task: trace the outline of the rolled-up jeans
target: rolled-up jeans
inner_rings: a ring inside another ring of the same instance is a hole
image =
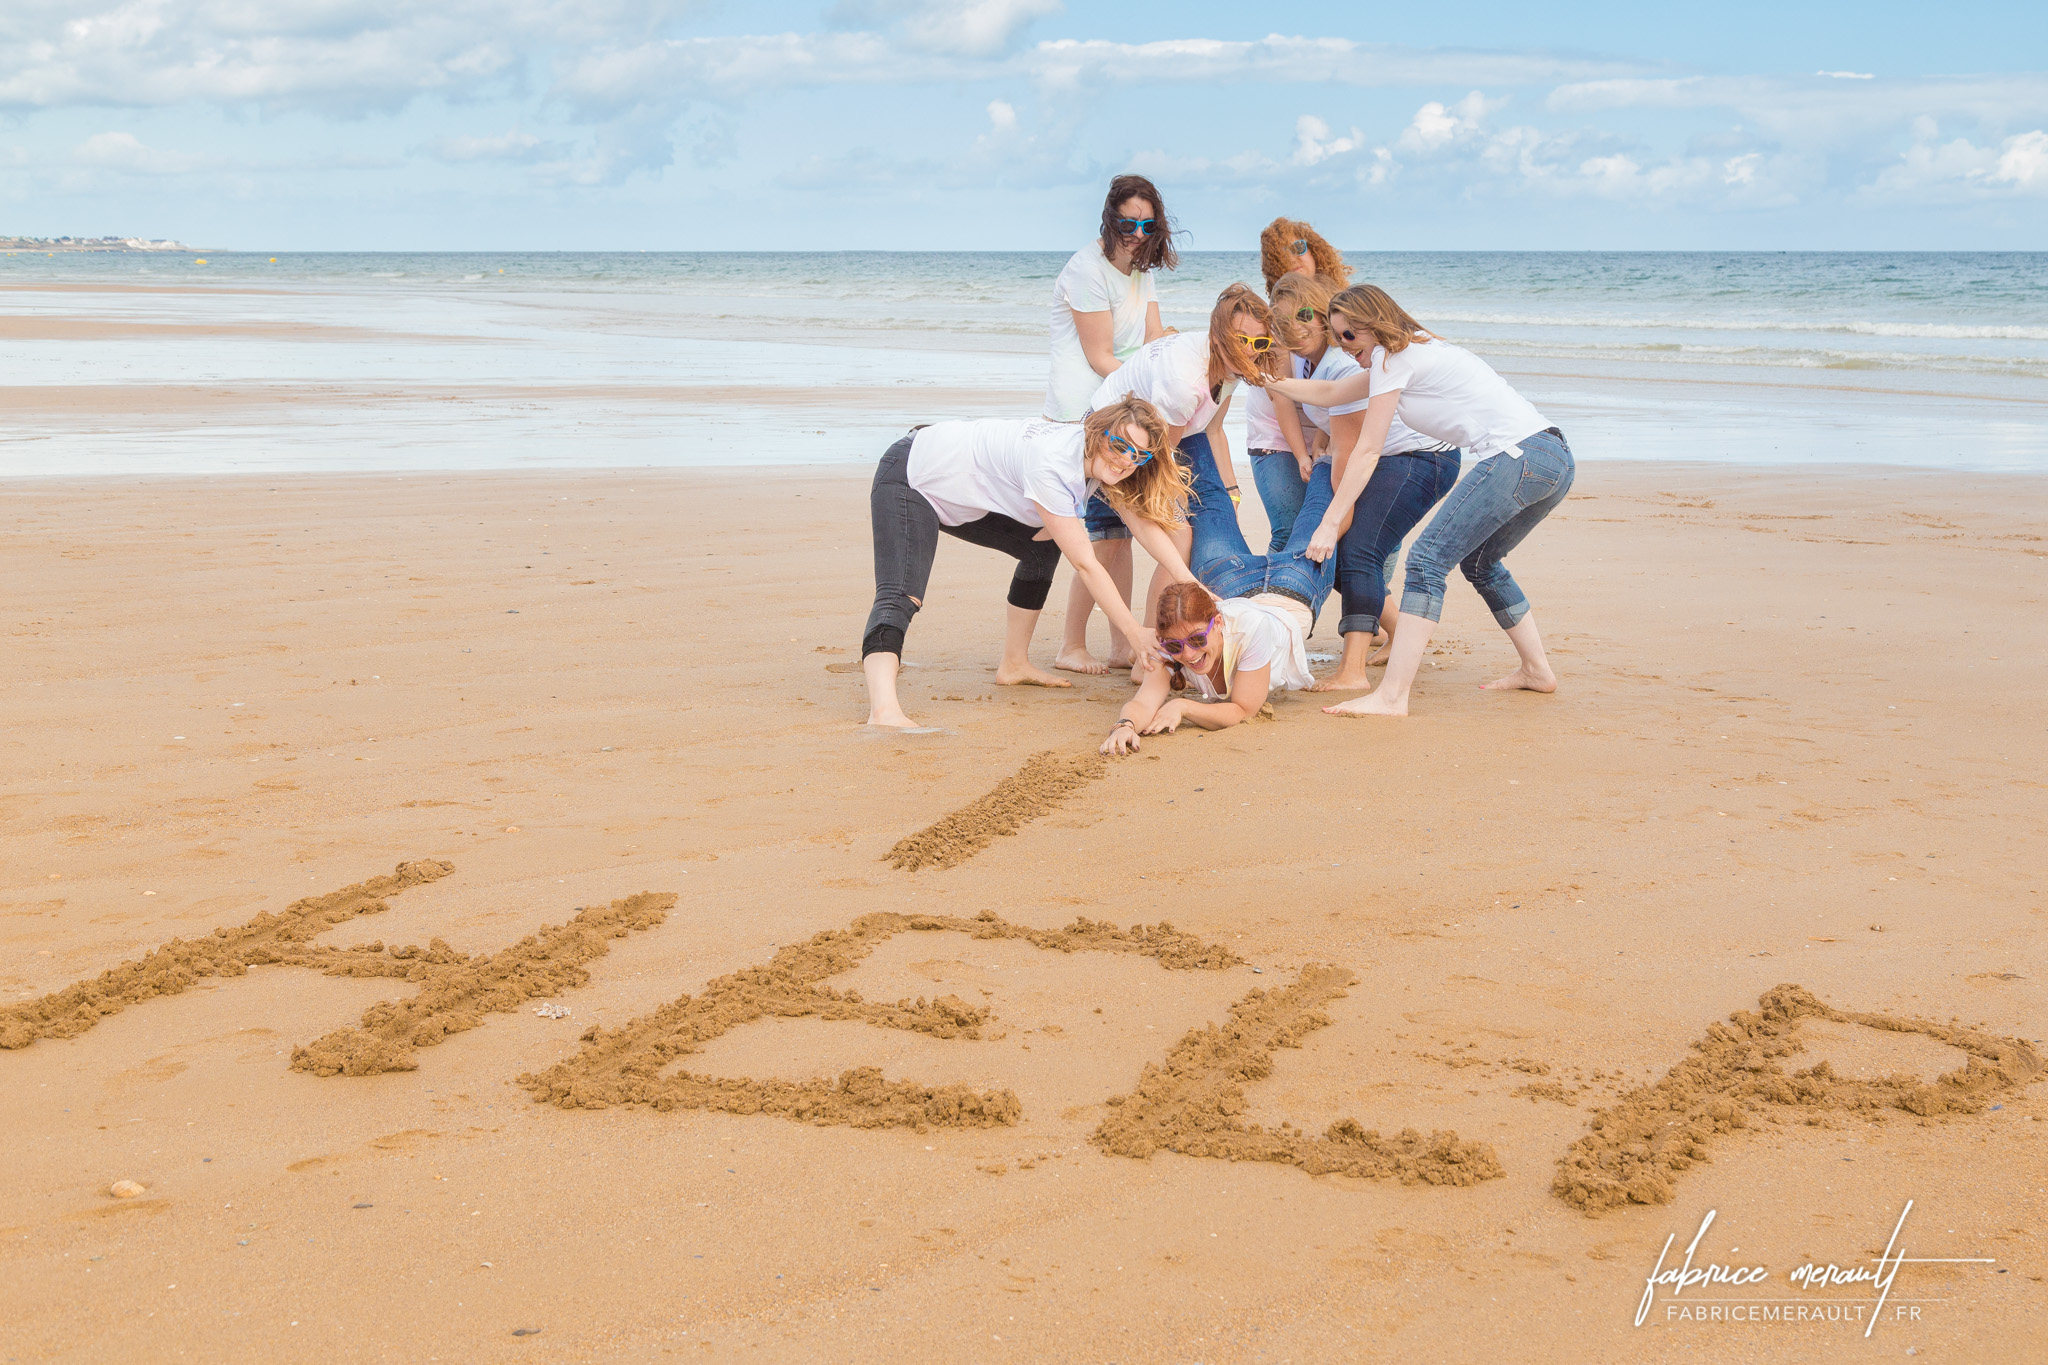
[[[1502,561],[1568,493],[1575,475],[1575,462],[1564,436],[1552,428],[1521,441],[1519,458],[1505,451],[1481,462],[1454,488],[1408,554],[1401,611],[1440,622],[1448,570],[1456,563],[1503,629],[1513,628],[1529,611],[1529,601]]]
[[[1061,553],[1054,541],[1036,539],[1039,530],[996,512],[958,526],[942,526],[933,504],[907,482],[907,464],[913,438],[908,435],[891,446],[880,461],[870,492],[876,593],[862,642],[862,657],[879,652],[901,655],[907,626],[925,598],[940,532],[1004,553],[1018,560],[1007,599],[1011,605],[1035,612],[1043,609]]]
[[[1319,564],[1308,559],[1304,552],[1334,497],[1330,463],[1326,460],[1315,463],[1286,546],[1278,554],[1252,555],[1234,517],[1207,544],[1210,552],[1203,558],[1204,541],[1197,535],[1195,560],[1190,567],[1207,588],[1219,598],[1248,597],[1267,592],[1278,593],[1306,605],[1313,621],[1333,585],[1337,561],[1334,555]]]
[[[1296,459],[1291,452],[1254,449],[1249,452],[1252,463],[1254,481],[1269,522],[1271,532],[1268,553],[1277,555],[1286,546],[1306,493],[1307,484],[1300,474]]]
[[[1408,535],[1457,482],[1461,459],[1459,450],[1423,451],[1381,457],[1353,509],[1352,523],[1338,543],[1336,586],[1343,604],[1339,633],[1377,633],[1388,589],[1387,565]]]

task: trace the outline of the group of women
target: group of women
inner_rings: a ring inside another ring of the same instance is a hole
[[[1323,709],[1330,714],[1404,716],[1455,565],[1473,585],[1516,650],[1518,667],[1485,687],[1552,692],[1557,685],[1527,600],[1503,560],[1570,491],[1575,463],[1563,433],[1478,357],[1430,331],[1377,286],[1354,283],[1341,255],[1305,223],[1277,218],[1260,238],[1265,294],[1233,283],[1216,300],[1205,333],[1178,333],[1162,326],[1151,272],[1177,265],[1165,204],[1150,180],[1126,174],[1111,182],[1097,238],[1072,256],[1053,288],[1050,379],[1042,418],[944,422],[914,429],[883,455],[872,491],[876,592],[862,647],[872,725],[911,728],[895,688],[905,631],[924,599],[940,531],[1016,558],[999,684],[1069,685],[1030,664],[1027,649],[1062,554],[1074,569],[1057,669],[1088,674],[1129,667],[1137,687],[1101,747],[1121,754],[1184,723],[1220,730],[1256,715],[1274,690],[1355,691],[1363,695]],[[1239,480],[1223,424],[1240,389],[1246,406],[1247,460],[1271,530],[1264,554],[1253,553],[1238,524]],[[1308,669],[1307,640],[1331,590],[1340,594],[1342,653],[1335,672],[1319,682]],[[1140,609],[1131,605],[1133,539],[1157,565]],[[1106,663],[1087,649],[1088,620],[1099,606],[1116,639]],[[1395,555],[1426,517],[1429,522],[1408,548],[1398,600],[1389,573]],[[1386,672],[1375,690],[1368,670],[1383,660]]]

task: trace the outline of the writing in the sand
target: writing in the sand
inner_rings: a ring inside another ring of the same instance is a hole
[[[1635,1316],[1635,1326],[1642,1326],[1655,1304],[1660,1287],[1670,1290],[1664,1318],[1670,1323],[1747,1322],[1864,1324],[1864,1337],[1870,1336],[1886,1307],[1899,1268],[1905,1263],[1993,1263],[1994,1257],[1907,1257],[1901,1233],[1915,1203],[1909,1199],[1901,1210],[1883,1253],[1872,1262],[1841,1265],[1808,1261],[1786,1276],[1790,1286],[1809,1291],[1868,1284],[1877,1292],[1873,1303],[1845,1302],[1804,1303],[1789,1299],[1711,1298],[1689,1304],[1675,1302],[1687,1291],[1715,1285],[1755,1286],[1771,1277],[1765,1265],[1724,1264],[1714,1260],[1695,1266],[1699,1246],[1717,1217],[1717,1210],[1708,1209],[1678,1265],[1666,1267],[1676,1234],[1669,1235],[1647,1280]],[[1919,1303],[1893,1305],[1892,1317],[1897,1320],[1919,1320]],[[1731,1256],[1741,1248],[1730,1247]]]

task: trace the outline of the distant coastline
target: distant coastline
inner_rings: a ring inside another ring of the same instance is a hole
[[[0,253],[41,252],[47,254],[62,252],[135,253],[187,252],[204,249],[190,247],[174,240],[106,237],[94,238],[67,237],[52,238],[18,237],[0,237]]]

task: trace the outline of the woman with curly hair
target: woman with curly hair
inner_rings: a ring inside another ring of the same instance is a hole
[[[1220,293],[1205,333],[1175,333],[1150,343],[1105,380],[1091,401],[1098,410],[1127,396],[1140,397],[1157,409],[1169,426],[1168,441],[1191,476],[1190,528],[1176,537],[1182,560],[1191,563],[1244,543],[1236,519],[1238,492],[1223,428],[1235,386],[1241,379],[1260,386],[1279,373],[1280,353],[1271,331],[1271,314],[1265,301],[1250,287],[1236,282]],[[1172,575],[1162,560],[1148,589],[1145,619],[1150,621],[1158,593]],[[1108,671],[1091,658],[1062,661],[1058,666],[1089,673]],[[1070,608],[1069,639],[1073,638],[1076,616],[1085,640],[1086,614]],[[1090,531],[1096,530],[1097,517],[1090,511]]]
[[[1298,273],[1330,279],[1339,290],[1349,285],[1352,275],[1341,254],[1305,222],[1277,217],[1260,233],[1261,265],[1268,294],[1284,274]]]
[[[1277,407],[1263,390],[1253,390],[1245,396],[1247,439],[1254,481],[1271,528],[1269,551],[1277,554],[1286,543],[1304,496],[1313,457],[1306,443],[1314,439],[1313,432],[1303,430],[1284,405]],[[1332,292],[1348,283],[1350,272],[1339,253],[1305,223],[1279,217],[1261,235],[1262,270],[1269,300],[1282,281],[1291,277],[1323,278]],[[1285,322],[1284,311],[1275,304],[1275,317]]]
[[[1084,507],[1099,490],[1169,578],[1192,580],[1172,535],[1184,525],[1189,494],[1188,475],[1168,454],[1168,424],[1148,402],[1131,397],[1103,404],[1081,424],[995,419],[921,425],[889,448],[879,464],[871,492],[876,592],[862,642],[862,662],[871,704],[868,724],[906,729],[915,725],[901,708],[896,687],[906,629],[924,601],[940,531],[1016,558],[998,684],[1071,685],[1032,666],[1028,646],[1062,551],[1105,602],[1105,613],[1139,659],[1149,661],[1155,633],[1134,621],[1095,556],[1083,523]]]

